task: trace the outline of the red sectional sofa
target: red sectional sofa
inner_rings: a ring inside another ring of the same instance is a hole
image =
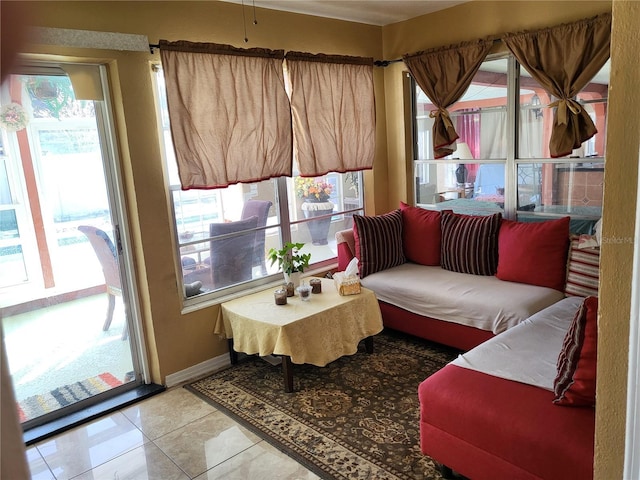
[[[398,228],[397,218],[389,222],[388,214],[375,217],[354,217],[354,229],[337,233],[339,270],[344,270],[354,256],[359,258],[363,286],[374,290],[379,300],[385,326],[468,351],[419,385],[421,450],[441,465],[445,476],[453,471],[472,479],[592,479],[595,412],[595,313],[590,314],[591,329],[586,336],[575,334],[577,321],[585,318],[585,296],[597,294],[599,250],[595,248],[580,249],[583,238],[568,235],[568,227],[555,235],[548,228],[558,231],[560,223],[548,222],[548,226],[503,221],[497,234],[501,259],[513,264],[498,266],[497,279],[479,279],[479,288],[495,288],[485,301],[499,306],[511,296],[500,287],[513,282],[553,288],[561,294],[542,306],[532,306],[533,312],[520,321],[515,314],[508,325],[498,331],[483,329],[459,323],[443,316],[432,318],[394,304],[401,290],[415,281],[415,271],[422,265],[433,270],[436,248],[444,255],[446,246],[436,240],[434,229],[443,241],[460,241],[437,230],[439,218],[426,214],[403,204],[400,245],[396,233],[380,235],[379,230],[388,232]],[[569,378],[568,389],[589,389],[589,395],[564,396],[559,377]],[[426,279],[423,294],[414,297],[418,304],[434,296],[434,283]],[[451,272],[462,277],[453,276],[445,290],[456,287],[456,281],[467,282],[469,273]],[[559,356],[566,360],[565,351],[574,351],[572,361],[562,363],[564,377],[560,376]],[[570,348],[575,338],[588,343],[592,348]],[[457,303],[463,304],[474,296],[457,291]],[[405,257],[398,260],[390,250],[400,248]],[[526,271],[536,269],[533,276]]]
[[[406,310],[390,303],[379,300],[379,304],[385,327],[404,332],[425,339],[464,350],[468,350],[495,336],[493,332],[433,318]],[[338,271],[344,271],[349,263],[355,257],[355,242],[352,229],[336,232],[338,256]]]
[[[575,408],[571,402],[558,402],[557,360],[566,343],[565,338],[585,300],[579,297],[571,297],[543,310],[523,323],[466,353],[422,382],[418,390],[420,405],[420,434],[422,451],[445,467],[443,472],[446,478],[450,468],[471,479],[547,479],[593,479],[594,428],[595,422],[595,381],[590,387],[591,401]]]
[[[430,340],[464,350],[468,350],[527,318],[538,311],[562,299],[569,239],[568,218],[548,223],[561,234],[548,235],[541,233],[544,242],[555,244],[544,252],[545,258],[537,258],[539,274],[530,282],[519,282],[520,271],[516,268],[515,275],[506,267],[502,267],[506,273],[501,279],[495,270],[501,267],[497,257],[498,245],[498,232],[502,222],[500,214],[483,217],[475,217],[430,211],[402,204],[404,209],[375,217],[354,216],[354,221],[360,223],[360,236],[357,228],[337,232],[338,270],[342,271],[355,256],[360,260],[360,275],[362,285],[374,291],[378,298],[385,326]],[[474,256],[483,250],[492,251],[483,258],[468,258],[468,251],[462,251],[463,244],[475,235],[469,244]],[[452,219],[453,225],[441,223],[441,219]],[[456,235],[464,235],[466,240],[462,241]],[[502,296],[502,303],[493,301]],[[468,268],[460,259],[467,260]],[[485,225],[477,224],[479,219]]]
[[[591,408],[567,408],[552,404],[553,393],[539,388],[454,366],[448,365],[421,384],[419,391],[421,409],[420,431],[421,451],[444,466],[443,476],[447,477],[446,468],[451,469],[473,480],[577,479],[586,480],[593,478],[593,463],[595,411]]]

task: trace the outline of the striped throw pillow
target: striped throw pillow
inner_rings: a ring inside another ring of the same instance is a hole
[[[597,319],[598,301],[597,297],[587,297],[580,306],[565,336],[557,364],[557,375],[554,381],[554,390],[555,398],[552,403],[565,406],[594,406],[596,399],[597,329]]]
[[[403,250],[402,237],[402,215],[400,209],[378,216],[369,216],[353,215],[356,256],[359,260],[359,270],[361,279],[376,272],[400,265],[406,262]]]
[[[573,234],[570,238],[571,242],[569,252],[567,267],[567,276],[565,288],[565,296],[580,296],[584,297],[593,296],[598,296],[599,276],[599,267],[600,247],[594,247],[580,248],[581,240],[582,236]]]
[[[444,269],[461,273],[480,275],[495,275],[498,262],[498,234],[501,222],[501,213],[485,216],[477,216],[458,214],[448,211],[443,211],[441,222],[442,235],[441,248],[441,265]]]

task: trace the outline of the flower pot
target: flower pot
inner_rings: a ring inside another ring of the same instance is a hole
[[[294,286],[294,289],[298,287],[300,284],[300,282],[302,274],[301,272],[294,272],[290,274],[284,273],[285,283],[287,283],[292,282]]]
[[[312,220],[306,223],[310,233],[313,245],[327,245],[328,243],[327,237],[329,232],[331,221],[331,217],[330,215],[335,205],[331,202],[308,202],[308,201],[302,204],[301,208],[306,219],[325,216],[327,217]]]

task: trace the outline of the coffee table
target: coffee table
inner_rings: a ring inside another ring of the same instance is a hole
[[[312,294],[309,302],[302,301],[299,296],[289,297],[287,305],[275,305],[273,288],[222,303],[213,332],[228,339],[231,364],[237,363],[237,352],[266,357],[272,355],[281,356],[285,391],[293,392],[293,364],[310,364],[322,367],[343,356],[356,354],[359,341],[364,339],[367,352],[373,353],[373,336],[383,330],[382,317],[374,292],[363,287],[359,295],[339,296],[332,279],[322,279],[322,294]]]

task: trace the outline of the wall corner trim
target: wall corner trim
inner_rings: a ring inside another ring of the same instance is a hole
[[[221,369],[228,367],[230,364],[229,354],[223,354],[177,372],[167,375],[165,379],[165,384],[167,388],[175,386],[201,378]]]

